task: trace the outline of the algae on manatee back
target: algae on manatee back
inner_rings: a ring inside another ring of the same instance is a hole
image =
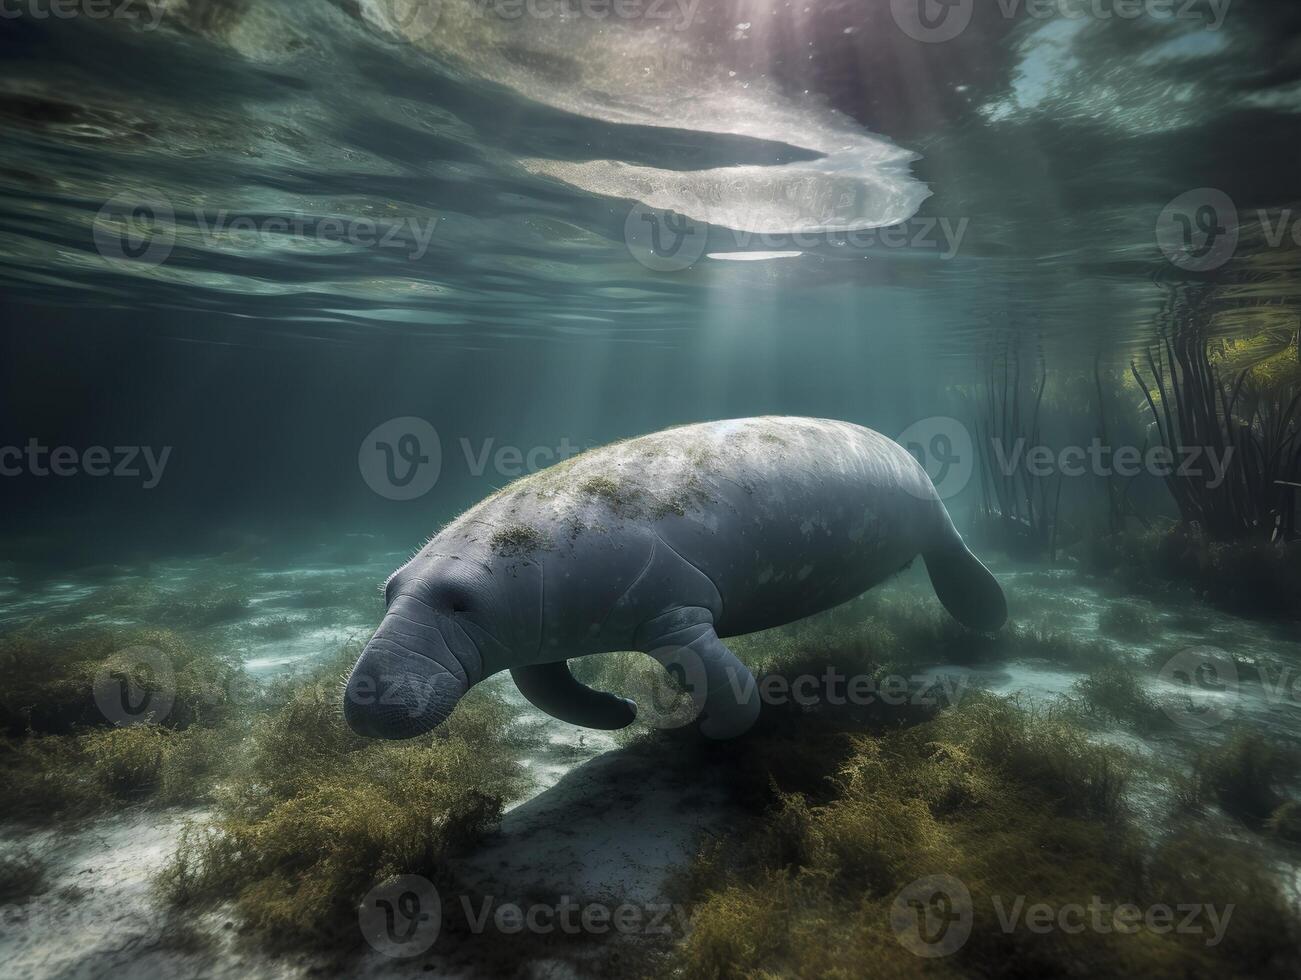
[[[495,530],[488,541],[495,552],[504,556],[525,556],[544,547],[548,541],[546,537],[539,529],[527,524],[514,524]]]

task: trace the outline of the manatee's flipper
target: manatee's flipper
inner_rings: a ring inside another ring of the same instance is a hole
[[[598,730],[615,730],[629,726],[636,717],[636,705],[632,701],[587,687],[574,678],[565,661],[512,668],[510,674],[521,694],[538,709],[553,717],[570,724]]]
[[[961,623],[973,630],[990,633],[1000,630],[1007,618],[1007,605],[1002,589],[993,575],[955,534],[954,539],[943,547],[925,552],[923,556],[936,595],[949,613]]]
[[[758,719],[761,703],[758,686],[752,673],[718,637],[709,610],[675,610],[639,632],[639,645],[666,668],[689,694],[698,713],[699,732],[709,738],[722,740],[737,737],[748,731]]]

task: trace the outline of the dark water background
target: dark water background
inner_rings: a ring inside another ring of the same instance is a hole
[[[135,479],[14,476],[0,480],[0,528],[20,561],[98,563],[175,550],[235,547],[248,534],[287,542],[360,531],[412,543],[513,473],[471,473],[460,446],[581,447],[690,420],[769,413],[844,417],[895,435],[919,419],[960,409],[949,387],[981,381],[991,347],[1019,336],[1057,372],[1123,363],[1150,339],[1164,281],[1205,278],[1225,287],[1226,307],[1260,298],[1295,309],[1295,250],[1262,247],[1256,209],[1280,213],[1296,200],[1301,8],[1279,3],[1193,4],[1179,17],[1006,17],[997,3],[979,3],[967,30],[945,43],[922,43],[901,30],[888,2],[702,2],[686,29],[666,21],[512,18],[471,2],[194,1],[168,4],[154,30],[124,19],[7,17],[0,28],[0,319],[0,445],[174,447],[159,486],[145,491]],[[436,490],[414,502],[389,501],[358,475],[358,447],[375,426],[402,415],[427,419],[441,436],[444,466]],[[1206,187],[1228,194],[1244,219],[1238,256],[1212,272],[1191,272],[1167,261],[1155,236],[1162,209],[1181,194]],[[708,222],[707,252],[798,251],[796,256],[741,263],[702,256],[684,269],[648,269],[628,240],[629,215],[642,201]],[[160,262],[114,254],[99,222],[143,202],[170,208],[174,238]],[[306,234],[212,235],[199,226],[237,219],[301,218]],[[319,228],[328,217],[395,229],[392,248],[350,244]],[[902,223],[909,245],[861,244],[843,230]],[[949,256],[938,220],[965,230]],[[416,235],[435,221],[425,250]]]

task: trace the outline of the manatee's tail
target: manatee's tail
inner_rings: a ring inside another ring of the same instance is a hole
[[[1007,605],[1002,589],[993,575],[966,546],[955,532],[953,537],[941,547],[925,552],[923,556],[936,595],[949,613],[968,628],[982,632],[991,633],[1001,629],[1007,618]]]

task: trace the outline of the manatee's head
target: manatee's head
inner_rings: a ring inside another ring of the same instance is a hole
[[[496,605],[490,582],[469,578],[456,564],[418,556],[391,577],[385,587],[386,614],[352,670],[344,694],[344,717],[351,729],[362,736],[390,739],[410,738],[428,732],[445,720],[468,689],[486,676],[485,659],[500,660],[500,646],[491,629]]]

